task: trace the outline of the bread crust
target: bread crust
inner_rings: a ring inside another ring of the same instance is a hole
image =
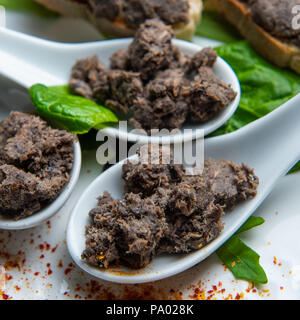
[[[117,37],[126,37],[133,36],[135,32],[135,29],[130,28],[120,19],[116,19],[114,22],[104,18],[96,18],[92,13],[87,7],[86,5],[80,3],[73,0],[34,0],[43,5],[49,9],[57,12],[63,15],[67,16],[83,18],[88,20],[100,31],[110,36]],[[202,0],[188,0],[190,6],[189,13],[189,22],[185,24],[174,25],[173,27],[176,37],[187,40],[191,39],[195,32],[196,28],[200,21],[201,17],[202,8],[203,8]]]
[[[86,5],[80,3],[75,1],[69,0],[35,0],[35,1],[49,9],[65,16],[75,17],[82,18],[87,18],[86,7]]]
[[[286,67],[291,69],[300,74],[300,48],[299,48],[292,44],[285,43],[271,35],[253,21],[247,5],[244,4],[237,0],[208,0],[207,8],[212,9],[223,15],[230,23],[234,25],[259,54],[269,61],[280,67]]]

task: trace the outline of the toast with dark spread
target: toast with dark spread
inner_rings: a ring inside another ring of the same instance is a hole
[[[92,0],[34,0],[49,9],[57,12],[65,16],[78,17],[88,20],[100,31],[112,37],[126,37],[133,36],[139,24],[148,19],[159,18],[167,24],[172,25],[176,37],[188,40],[193,36],[201,17],[202,7],[202,0],[167,0],[163,1],[159,0],[110,0],[106,1]]]
[[[280,67],[289,68],[300,74],[300,29],[293,28],[292,21],[296,18],[292,8],[296,5],[300,5],[300,0],[210,0],[206,0],[205,4],[208,10],[213,10],[218,12],[224,16],[230,23],[234,25],[259,54],[269,61]]]

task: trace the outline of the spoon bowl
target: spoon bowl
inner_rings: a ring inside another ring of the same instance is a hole
[[[65,44],[44,40],[23,34],[0,27],[0,73],[10,79],[27,88],[31,87],[33,84],[40,83],[50,86],[55,85],[64,85],[68,83],[72,66],[80,59],[97,54],[106,67],[109,67],[109,57],[118,50],[127,48],[133,39],[118,39],[76,44]],[[130,128],[126,130],[117,126],[103,129],[103,134],[123,141],[127,141],[145,143],[151,142],[156,143],[164,143],[170,140],[174,143],[179,143],[183,141],[191,141],[197,137],[197,129],[202,129],[203,134],[207,135],[219,128],[233,115],[239,104],[241,92],[240,85],[237,77],[233,70],[222,58],[218,57],[214,69],[215,74],[225,83],[230,85],[237,93],[236,98],[222,111],[213,119],[203,124],[187,124],[177,133],[172,135],[156,136],[150,136],[128,132]],[[181,51],[192,55],[203,48],[201,46],[186,41],[174,39],[173,42]],[[183,129],[192,129],[188,131],[183,134]]]
[[[78,181],[81,168],[81,149],[80,145],[77,140],[74,144],[74,158],[73,167],[70,174],[70,180],[63,189],[57,198],[51,203],[43,209],[30,216],[16,221],[1,215],[0,216],[0,230],[20,230],[32,228],[43,223],[51,218],[60,210],[71,195]]]
[[[0,215],[0,229],[7,230],[18,230],[31,228],[41,224],[55,215],[64,204],[70,196],[78,181],[81,168],[81,157],[82,159],[80,143],[76,140],[74,143],[74,161],[72,170],[70,174],[71,178],[68,184],[63,189],[61,193],[56,200],[40,211],[29,217],[16,221],[4,217]],[[35,110],[27,93],[22,87],[19,87],[12,83],[7,82],[7,79],[0,77],[0,87],[4,89],[0,93],[0,103],[1,107],[0,112],[0,119],[6,119],[12,111],[17,111],[25,113],[30,113],[34,114]]]
[[[121,173],[123,162],[118,163],[100,175],[86,190],[78,201],[71,215],[67,230],[67,245],[72,258],[79,267],[88,273],[100,279],[121,283],[142,283],[154,281],[175,275],[197,264],[209,256],[237,231],[268,195],[280,177],[287,173],[290,168],[300,159],[300,130],[299,126],[300,120],[300,94],[281,107],[264,117],[233,133],[217,137],[206,139],[204,145],[205,157],[211,157],[215,159],[224,159],[246,164],[253,168],[260,181],[256,197],[239,205],[231,212],[226,214],[223,219],[224,223],[224,229],[216,239],[203,248],[188,254],[174,255],[165,255],[157,256],[145,269],[135,270],[122,267],[107,269],[99,269],[91,266],[81,259],[81,254],[85,248],[85,228],[89,223],[88,212],[97,206],[97,199],[106,189],[115,198],[123,198],[123,184],[121,180]]]

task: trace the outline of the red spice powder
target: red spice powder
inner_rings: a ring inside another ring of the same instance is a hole
[[[6,281],[9,281],[13,279],[14,278],[10,275],[6,273],[5,276]]]
[[[4,293],[2,293],[1,296],[2,296],[2,300],[11,300],[11,297]]]
[[[58,246],[58,244],[53,248],[52,248],[51,252],[53,253],[57,250]]]
[[[64,273],[66,274],[64,275],[67,275],[73,270],[70,268],[66,268],[68,269],[65,269]]]

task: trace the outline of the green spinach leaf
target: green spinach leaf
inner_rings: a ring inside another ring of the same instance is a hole
[[[216,48],[217,53],[228,62],[236,73],[240,83],[242,92],[240,104],[234,115],[228,120],[224,126],[214,132],[211,136],[215,136],[232,132],[264,116],[289,100],[296,95],[300,93],[300,76],[288,70],[278,68],[269,63],[259,56],[250,46],[246,41],[239,41],[231,44],[226,44]],[[295,172],[300,170],[300,162],[290,171]]]
[[[60,86],[48,87],[41,84],[36,84],[31,87],[29,91],[30,97],[39,113],[43,117],[56,126],[67,130],[73,133],[81,134],[86,133],[93,128],[100,129],[113,123],[118,122],[118,119],[112,111],[88,99],[78,96],[70,94],[67,86]]]
[[[0,5],[5,7],[5,8],[9,10],[22,11],[32,12],[33,13],[39,15],[43,17],[55,17],[59,15],[47,9],[46,8],[32,0],[0,0]]]
[[[300,171],[300,162],[298,162],[289,172],[289,174],[293,173],[298,172]]]
[[[218,256],[238,279],[244,279],[246,280],[264,284],[268,282],[267,276],[262,268],[259,263],[259,255],[254,251],[250,248],[241,240],[235,235],[227,241],[222,247],[217,250],[217,254]]]
[[[216,251],[217,256],[221,259],[224,264],[228,267],[235,277],[239,279],[243,279],[259,283],[267,283],[268,280],[264,270],[259,263],[259,255],[245,244],[244,242],[237,237],[237,234],[247,231],[251,229],[264,223],[266,221],[260,217],[251,216],[236,233],[236,234],[232,237]]]
[[[240,104],[234,116],[222,127],[212,134],[217,135],[228,133],[234,131],[251,122],[269,113],[299,93],[300,93],[300,76],[290,71],[278,68],[269,63],[260,57],[250,46],[246,41],[239,41],[234,43],[223,45],[215,49],[219,55],[229,63],[237,75],[240,82],[242,92]]]
[[[242,233],[251,229],[264,223],[266,221],[261,217],[251,216],[242,226],[239,230],[235,233],[236,235]]]
[[[223,19],[222,16],[217,13],[209,11],[203,11],[201,21],[196,30],[196,35],[212,39],[221,41],[226,43],[230,43],[242,39],[241,35],[239,34],[237,30]]]

